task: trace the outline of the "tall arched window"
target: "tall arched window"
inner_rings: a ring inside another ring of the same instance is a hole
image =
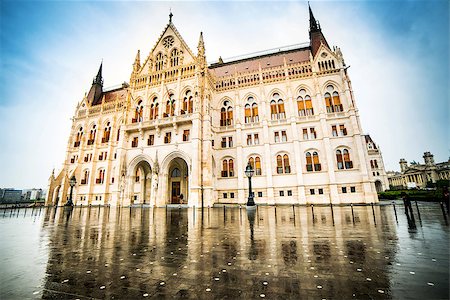
[[[328,113],[337,112],[341,112],[343,111],[343,107],[340,100],[339,94],[335,89],[333,85],[328,85],[327,87],[327,91],[324,96],[325,96],[326,108]]]
[[[99,176],[96,180],[96,184],[102,184],[104,183],[105,171],[104,169],[99,169]]]
[[[321,165],[319,159],[318,153],[315,150],[311,155],[311,152],[306,152],[306,169],[308,172],[317,171],[321,171]]]
[[[156,57],[155,64],[156,71],[159,71],[163,69],[164,58],[162,53],[160,53],[162,52],[158,53]]]
[[[301,89],[299,92],[299,97],[298,95],[297,102],[298,112],[299,116],[307,116],[314,115],[314,113],[312,105],[311,97],[307,94],[305,89]]]
[[[221,177],[233,177],[234,175],[234,164],[233,159],[224,159],[222,162],[222,166]]]
[[[353,164],[350,158],[350,155],[348,149],[344,149],[342,150],[338,149],[336,152],[336,157],[337,165],[338,169],[351,169],[353,168]]]
[[[245,123],[251,123],[258,122],[259,120],[258,110],[258,106],[253,97],[249,97],[247,100],[247,104],[245,106]]]
[[[135,172],[135,182],[138,183],[140,182],[140,168],[137,168]]]
[[[174,178],[182,177],[181,176],[181,172],[178,168],[174,168],[171,173],[171,177]]]
[[[164,117],[174,116],[175,104],[175,99],[173,98],[173,94],[171,94],[170,93],[169,98],[166,103],[166,111],[164,115]]]
[[[158,118],[158,112],[159,106],[157,97],[154,97],[152,103],[150,107],[150,119],[153,120]]]
[[[261,162],[261,160],[259,156],[254,156],[249,158],[248,162],[251,166],[255,172],[254,174],[257,175],[262,175]]]
[[[225,100],[223,106],[221,109],[221,113],[220,126],[229,126],[233,124],[233,109],[230,102],[231,101]]]
[[[132,120],[132,123],[140,122],[143,121],[143,103],[141,99],[137,104],[135,108],[135,112],[134,117]]]
[[[281,174],[285,173],[287,174],[291,172],[289,161],[289,158],[287,154],[282,155],[277,155],[276,159],[277,165],[277,174]]]
[[[178,66],[179,62],[179,54],[180,54],[178,50],[176,48],[171,51],[171,67]]]
[[[103,135],[102,142],[103,143],[109,142],[111,131],[111,127],[110,122],[107,122],[106,126],[105,127]]]
[[[278,93],[274,93],[272,97],[272,99],[270,103],[271,111],[271,116],[272,120],[281,119],[285,119],[286,115],[285,114],[284,102],[283,101],[280,97]]]
[[[183,99],[183,107],[181,113],[182,114],[188,113],[192,113],[193,111],[193,98],[192,94],[190,90],[187,90]]]
[[[90,131],[89,138],[89,139],[87,144],[90,145],[94,144],[95,139],[96,135],[96,127],[95,123]]]
[[[83,134],[83,129],[81,126],[79,130],[78,130],[74,144],[74,147],[76,147],[80,146],[81,141]]]
[[[90,170],[86,169],[83,174],[84,176],[81,180],[81,184],[83,185],[88,183],[89,179],[89,171]]]

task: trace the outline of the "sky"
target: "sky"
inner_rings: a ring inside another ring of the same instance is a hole
[[[12,1],[0,0],[0,187],[31,188],[36,187],[45,188],[53,168],[60,169],[64,160],[73,116],[77,104],[88,90],[102,60],[105,87],[116,85],[129,80],[137,50],[141,49],[141,60],[147,56],[168,22],[169,8],[174,13],[173,22],[189,46],[195,53],[200,31],[204,33],[207,61],[216,61],[220,55],[225,58],[309,41],[308,34],[309,19],[307,2],[231,1],[176,2],[172,1]],[[386,170],[399,170],[398,160],[423,162],[423,152],[428,151],[433,153],[436,162],[448,161],[449,157],[449,2],[445,0],[411,1],[309,1],[314,13],[330,46],[340,46],[347,65],[360,115],[363,131],[371,135],[382,151]]]

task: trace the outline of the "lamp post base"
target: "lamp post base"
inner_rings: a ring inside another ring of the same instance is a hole
[[[249,210],[255,210],[256,209],[256,205],[246,205],[246,209]]]

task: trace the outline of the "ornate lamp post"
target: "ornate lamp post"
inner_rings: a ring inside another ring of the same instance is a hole
[[[249,162],[245,170],[245,175],[248,177],[249,181],[249,194],[247,204],[247,208],[254,208],[255,206],[254,198],[253,194],[252,189],[251,177],[254,175],[254,171]]]
[[[69,199],[65,205],[66,206],[73,206],[72,197],[73,192],[73,188],[76,184],[77,183],[76,178],[74,175],[70,178],[69,182],[70,186],[70,190]]]

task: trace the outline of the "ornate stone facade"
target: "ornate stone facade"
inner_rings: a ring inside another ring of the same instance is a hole
[[[450,180],[450,160],[439,163],[435,163],[433,154],[429,152],[425,152],[423,156],[424,160],[424,164],[414,162],[409,165],[406,160],[402,158],[399,163],[400,165],[401,172],[388,172],[389,186],[394,189],[419,188],[425,188],[429,182],[434,184],[439,180]]]
[[[190,206],[208,206],[220,203],[245,203],[247,195],[247,179],[244,174],[245,167],[249,162],[255,170],[253,184],[256,204],[354,203],[378,202],[375,185],[377,179],[385,186],[385,174],[380,152],[376,149],[370,149],[367,137],[363,135],[347,69],[340,48],[330,48],[310,10],[310,44],[280,49],[230,61],[219,59],[218,63],[207,64],[203,37],[201,33],[196,54],[189,48],[172,22],[172,17],[150,53],[141,63],[140,51],[136,55],[130,82],[114,89],[103,90],[101,67],[88,94],[77,106],[68,143],[66,160],[61,171],[50,178],[47,204],[64,204],[68,196],[70,176],[75,175],[78,182],[74,189],[74,201],[76,205],[100,204],[123,205],[144,204],[160,206],[173,203],[184,203]],[[370,161],[378,157],[380,175],[372,172]]]

